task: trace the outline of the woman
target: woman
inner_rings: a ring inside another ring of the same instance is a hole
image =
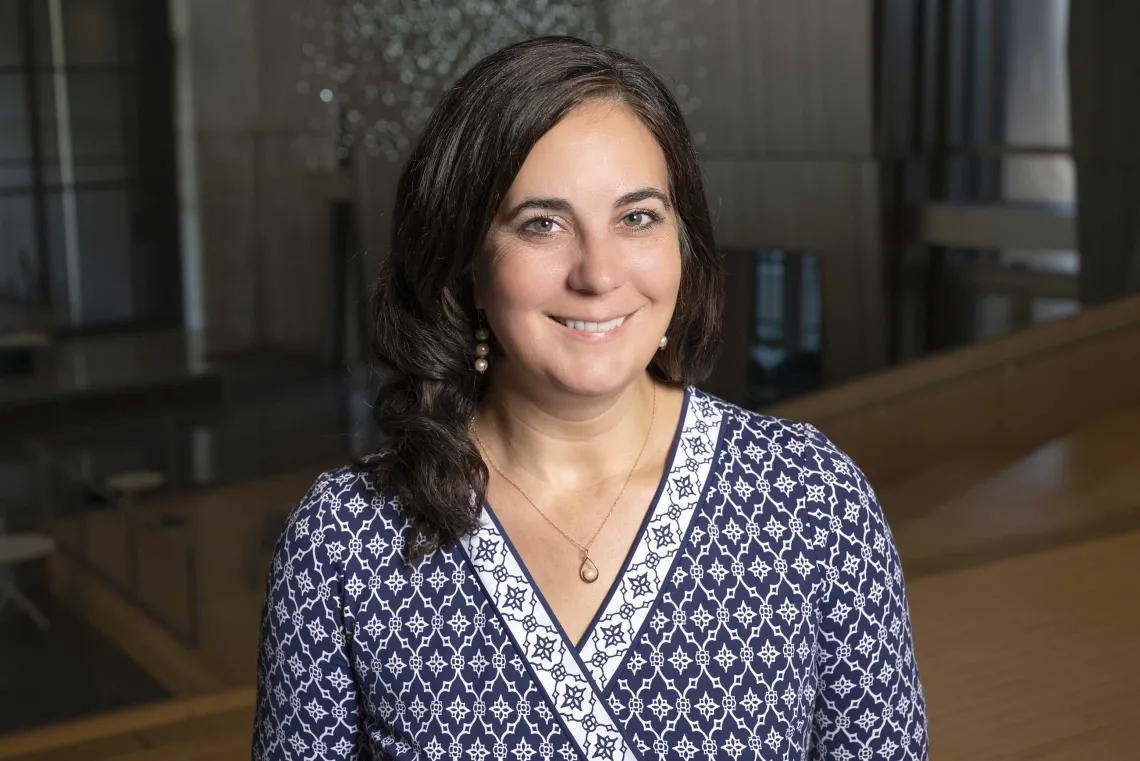
[[[389,379],[374,414],[391,439],[391,450],[320,478],[289,519],[274,560],[263,625],[254,757],[275,759],[374,756],[403,759],[924,758],[926,725],[898,556],[874,495],[858,469],[815,429],[741,410],[693,388],[713,362],[721,311],[721,273],[693,146],[678,107],[659,78],[636,60],[573,39],[544,37],[490,55],[459,81],[440,102],[399,181],[392,245],[375,291],[375,352]]]

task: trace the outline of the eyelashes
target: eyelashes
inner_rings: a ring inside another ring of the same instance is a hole
[[[520,224],[518,229],[520,233],[542,237],[548,237],[554,234],[553,229],[541,229],[537,226],[544,223],[550,226],[558,225],[557,220],[549,216],[539,214],[532,216],[525,220]]]
[[[661,214],[651,209],[636,209],[628,212],[620,218],[618,226],[629,232],[641,232],[649,229],[661,223],[664,219]],[[549,215],[540,213],[532,215],[518,224],[518,232],[522,234],[540,238],[551,237],[557,233],[556,227],[562,226],[557,219]],[[646,220],[640,224],[630,225],[624,224],[628,219],[642,217]]]
[[[632,226],[621,225],[628,229],[633,230],[640,230],[647,229],[657,224],[663,220],[661,215],[650,209],[637,209],[629,212],[621,218],[621,223],[632,217],[643,216],[648,219],[644,224]]]

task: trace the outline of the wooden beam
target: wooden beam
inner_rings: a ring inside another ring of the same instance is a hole
[[[944,203],[931,203],[922,208],[918,216],[918,236],[921,241],[930,244],[970,248],[1046,250],[1072,250],[1077,248],[1075,215],[1070,211],[1042,208],[1024,208],[1009,206],[990,206]]]

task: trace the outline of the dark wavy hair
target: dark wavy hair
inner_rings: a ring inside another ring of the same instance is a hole
[[[535,143],[574,108],[596,99],[614,100],[631,110],[654,135],[664,153],[670,184],[669,191],[679,222],[682,275],[667,348],[657,353],[648,370],[658,381],[680,386],[699,382],[709,375],[718,349],[722,307],[722,264],[714,243],[698,157],[681,112],[665,83],[647,66],[618,51],[602,48],[569,36],[537,38],[504,48],[480,61],[444,94],[399,177],[390,250],[381,264],[372,296],[374,327],[370,352],[383,381],[372,414],[387,442],[383,454],[362,462],[399,501],[401,513],[411,522],[403,553],[408,564],[476,530],[489,474],[467,430],[489,381],[474,370],[474,334],[479,324],[473,296],[473,269],[502,200]]]

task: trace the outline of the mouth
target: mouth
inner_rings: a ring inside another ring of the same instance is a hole
[[[620,328],[631,315],[624,315],[600,321],[581,320],[572,318],[550,316],[551,319],[569,329],[577,332],[591,334],[602,334],[609,333]]]

